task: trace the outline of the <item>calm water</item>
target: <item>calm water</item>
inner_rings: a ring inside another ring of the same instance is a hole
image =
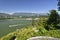
[[[27,20],[0,20],[0,37],[1,37],[7,34],[16,30],[17,29],[21,29],[19,28],[25,27],[31,24],[31,21]],[[13,26],[12,27],[12,25],[13,25]],[[10,26],[10,27],[9,28],[9,26]]]

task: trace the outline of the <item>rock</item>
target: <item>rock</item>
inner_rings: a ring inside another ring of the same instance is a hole
[[[33,37],[26,40],[60,40],[60,39],[51,37],[43,36],[36,36],[38,37]]]

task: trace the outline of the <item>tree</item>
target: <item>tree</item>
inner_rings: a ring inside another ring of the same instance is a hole
[[[56,10],[51,10],[50,13],[49,17],[46,23],[47,23],[46,29],[47,28],[48,29],[52,29],[56,27],[56,25],[60,22],[58,21],[59,17],[58,12],[57,14]],[[52,25],[54,26],[51,26]]]
[[[35,22],[34,18],[35,19],[36,18],[32,17],[32,25],[34,28]]]

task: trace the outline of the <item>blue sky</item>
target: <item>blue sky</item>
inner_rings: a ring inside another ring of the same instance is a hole
[[[57,0],[0,0],[0,12],[5,12],[9,13],[18,12],[32,12],[36,13],[34,12],[41,13],[45,13],[52,9],[56,9],[56,11],[58,7],[57,4]]]

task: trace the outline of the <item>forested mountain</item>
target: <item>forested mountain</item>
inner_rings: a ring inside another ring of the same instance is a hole
[[[22,12],[21,14],[21,12],[19,13],[17,12],[12,14],[15,16],[47,16],[47,13],[26,13]]]
[[[20,12],[16,12],[11,15],[6,13],[0,13],[0,18],[19,18],[21,15],[23,18],[26,17],[24,18],[29,17],[27,18],[34,16],[38,17],[39,16],[47,16],[47,14],[45,13],[30,13]]]
[[[35,16],[39,14],[34,13],[15,13],[12,15],[19,16]]]
[[[4,13],[0,13],[0,16],[9,16],[9,14]]]
[[[13,18],[16,17],[9,14],[5,13],[0,13],[0,19],[6,19]]]

